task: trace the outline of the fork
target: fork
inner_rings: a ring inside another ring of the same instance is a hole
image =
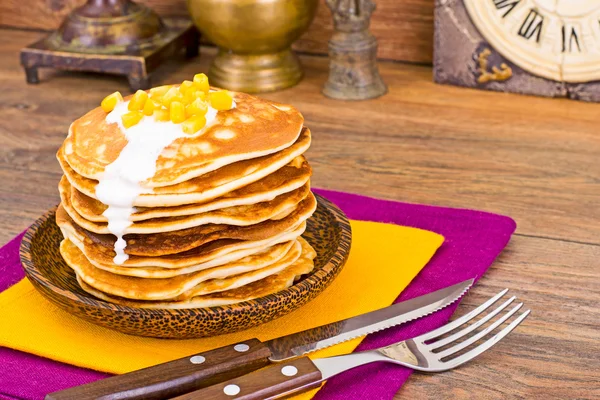
[[[338,356],[311,360],[307,357],[298,358],[289,362],[282,362],[228,381],[177,397],[174,399],[229,399],[233,398],[246,400],[282,398],[318,387],[322,382],[340,373],[359,366],[375,362],[386,362],[405,366],[419,371],[432,372],[440,372],[455,368],[471,360],[489,349],[512,331],[530,314],[530,310],[523,311],[507,325],[482,343],[476,344],[480,340],[484,339],[512,317],[522,308],[523,303],[515,304],[510,310],[505,311],[517,298],[512,296],[493,309],[490,308],[506,295],[509,289],[505,289],[472,311],[460,318],[428,333],[378,349]],[[469,336],[468,335],[490,322],[485,328]],[[487,310],[486,315],[476,321],[475,318]],[[464,337],[464,341],[456,341]],[[470,346],[474,346],[465,352]]]

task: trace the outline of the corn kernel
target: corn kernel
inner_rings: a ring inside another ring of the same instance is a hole
[[[208,104],[200,99],[196,99],[191,103],[185,107],[186,116],[190,117],[196,115],[205,115],[207,112],[208,108]]]
[[[142,111],[144,115],[149,116],[153,115],[154,111],[162,107],[160,103],[159,103],[155,100],[151,99],[148,99],[145,103]]]
[[[170,119],[173,123],[177,124],[181,123],[186,120],[185,113],[184,104],[178,101],[173,101],[170,105]]]
[[[121,116],[122,122],[125,128],[129,128],[139,123],[143,116],[143,113],[139,111],[131,111]]]
[[[101,108],[106,112],[111,112],[115,108],[118,103],[123,101],[123,98],[121,94],[117,91],[107,96],[102,100],[101,104]]]
[[[182,129],[184,133],[189,134],[193,134],[202,129],[206,124],[206,120],[204,115],[196,115],[189,118],[182,123]]]
[[[208,100],[207,99],[207,93],[206,93],[202,91],[198,90],[194,92],[193,91],[193,95],[194,99],[198,98],[204,101]]]
[[[162,97],[161,101],[163,105],[167,108],[169,108],[171,103],[174,101],[182,102],[183,98],[183,97],[176,87],[171,87]]]
[[[184,104],[188,104],[192,103],[195,99],[199,98],[204,101],[206,101],[206,93],[203,92],[198,90],[192,91],[194,90],[189,90],[184,94],[183,99]]]
[[[209,83],[208,78],[204,73],[200,73],[195,75],[193,81],[197,89],[202,91],[206,93],[208,93],[209,89]]]
[[[228,91],[223,90],[221,91],[213,92],[209,94],[210,103],[212,107],[219,111],[228,110],[232,109],[233,101],[232,96]]]
[[[152,98],[159,98],[163,96],[172,86],[173,85],[165,85],[153,88],[149,89],[151,99]]]
[[[156,121],[165,122],[170,121],[170,114],[169,110],[163,108],[159,108],[154,111],[154,117]]]
[[[194,99],[193,92],[194,91],[188,90],[183,96],[182,102],[186,105],[191,103]]]
[[[179,87],[179,92],[183,94],[184,95],[189,91],[193,90],[194,88],[194,84],[193,82],[188,80],[184,80]]]
[[[148,95],[145,91],[141,90],[137,90],[129,102],[128,107],[129,111],[139,111],[143,109],[147,99],[148,99]]]

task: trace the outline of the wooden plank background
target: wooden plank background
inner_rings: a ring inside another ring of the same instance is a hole
[[[371,30],[379,42],[378,56],[382,59],[430,64],[432,60],[433,36],[433,16],[434,0],[376,0],[377,8],[372,17]],[[0,0],[0,26],[7,27],[46,30],[51,30],[57,28],[66,15],[73,9],[86,1],[82,0]],[[328,41],[333,29],[331,13],[325,4],[325,0],[321,0],[316,17],[310,29],[295,45],[295,50],[313,54],[326,54]],[[136,0],[150,6],[162,16],[187,16],[186,0]]]

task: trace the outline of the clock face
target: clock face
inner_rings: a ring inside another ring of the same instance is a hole
[[[600,80],[600,0],[463,0],[471,19],[482,35],[499,53],[512,62],[530,73],[553,80],[568,82],[584,82]]]

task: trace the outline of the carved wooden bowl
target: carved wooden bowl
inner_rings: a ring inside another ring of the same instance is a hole
[[[257,299],[231,305],[217,307],[175,310],[167,309],[149,309],[121,306],[98,299],[82,290],[78,284],[73,271],[62,259],[58,248],[63,236],[55,222],[55,210],[50,211],[36,221],[26,232],[20,248],[21,261],[28,278],[40,293],[66,311],[93,323],[129,334],[152,337],[182,339],[218,335],[246,329],[272,320],[293,311],[314,298],[326,288],[340,272],[348,258],[351,242],[351,229],[347,217],[334,204],[316,194],[318,205],[317,210],[307,223],[307,229],[303,236],[316,249],[315,269],[288,289]]]

